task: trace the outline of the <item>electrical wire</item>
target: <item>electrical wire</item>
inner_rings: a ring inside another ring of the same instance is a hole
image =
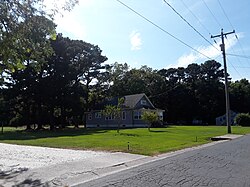
[[[239,57],[243,58],[250,59],[250,56],[241,55],[229,53],[226,53],[226,55],[231,56]]]
[[[250,68],[250,67],[243,67],[237,66],[235,67],[245,69]]]
[[[231,62],[231,60],[230,62],[227,58],[227,60],[231,66],[239,76],[240,78],[244,78],[243,77],[235,67]]]
[[[237,57],[237,59],[238,63],[242,65],[242,61]],[[233,47],[232,48],[233,53],[235,53],[235,51]],[[232,66],[234,67],[233,63]],[[226,39],[228,40],[227,37]],[[235,67],[234,69],[236,69]],[[242,75],[241,77],[243,77]],[[230,63],[231,63],[231,62],[230,61]]]
[[[205,0],[202,0],[206,7],[209,11],[210,13],[213,17],[215,21],[216,21],[220,28],[222,28],[221,24],[219,22],[216,17],[210,9],[206,3]]]
[[[234,28],[230,20],[229,19],[229,18],[226,13],[224,9],[219,0],[217,0],[219,5],[222,10],[224,14],[231,26],[234,31]]]
[[[172,34],[170,33],[166,30],[149,19],[144,16],[140,13],[135,10],[121,1],[119,0],[115,0],[125,7],[136,14],[137,15],[143,19],[157,28],[166,34],[178,41],[189,48],[205,57],[211,60],[213,59],[211,58],[199,51],[183,41]]]
[[[225,10],[220,2],[220,0],[217,0],[218,3],[224,15],[231,26],[232,29],[235,30],[233,25],[228,16]],[[242,54],[245,56],[246,56],[240,41],[236,33],[235,32],[235,36],[238,42],[241,49]],[[239,58],[239,56],[236,56],[239,63],[242,64],[242,62]],[[233,53],[235,53],[234,49],[232,46]],[[249,72],[247,71],[246,72],[249,76]]]
[[[211,45],[219,51],[219,49],[217,48],[209,41],[196,29],[181,15],[178,11],[165,0],[163,0],[165,3],[166,4],[178,15],[181,19],[185,22],[197,33]],[[240,75],[240,78],[241,76],[240,73],[239,73],[231,62],[229,62],[237,74]]]
[[[211,33],[205,25],[203,24],[202,23],[200,20],[191,10],[184,2],[183,0],[181,0],[181,1],[186,8],[193,16],[194,17],[195,17],[200,25],[207,31],[210,36],[213,35]]]
[[[213,17],[217,24],[222,28],[221,24],[220,23],[216,17],[208,6],[206,2],[204,1],[206,0],[202,0],[204,4],[210,13]],[[240,71],[237,71],[233,64],[228,60],[228,61],[238,75],[240,75],[240,77],[242,77],[239,72]],[[229,21],[229,19],[228,17],[225,13],[225,11],[222,7],[219,1],[220,7],[221,7],[223,12]],[[239,58],[238,61],[240,61]],[[231,23],[230,20],[229,22]]]
[[[239,45],[241,49],[243,55],[246,56],[245,52],[242,46],[241,42],[238,37],[236,33],[235,36],[237,40],[239,43]],[[249,59],[248,62],[250,62]]]
[[[166,4],[178,15],[181,19],[185,22],[199,35],[206,41],[211,45],[217,49],[218,50],[220,49],[217,48],[208,40],[193,26],[181,15],[178,11],[165,0],[163,0],[165,3]]]

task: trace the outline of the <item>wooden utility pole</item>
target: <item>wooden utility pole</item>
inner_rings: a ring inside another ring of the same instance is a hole
[[[235,30],[231,31],[233,32],[223,33],[223,29],[221,29],[221,34],[219,35],[211,36],[211,38],[220,37],[221,37],[222,41],[222,44],[220,45],[223,57],[224,67],[225,86],[225,90],[226,106],[226,120],[227,128],[229,135],[231,132],[231,128],[230,111],[230,104],[229,100],[228,83],[228,76],[227,72],[226,57],[225,51],[224,36],[234,33],[235,33]]]

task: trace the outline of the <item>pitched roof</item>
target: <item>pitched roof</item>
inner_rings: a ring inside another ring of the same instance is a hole
[[[153,107],[149,107],[145,106],[145,108],[148,108],[155,109],[155,107],[153,105],[144,93],[139,94],[127,95],[122,98],[124,98],[124,102],[122,106],[124,108],[126,108],[135,109],[138,102],[145,96],[148,100],[152,106]],[[94,110],[99,110],[103,109],[106,105],[118,105],[118,98],[120,97],[115,97],[113,98],[104,100],[104,101],[98,104],[94,107]]]
[[[136,105],[140,100],[143,96],[147,96],[143,93],[141,94],[137,94],[124,96],[124,101],[125,99],[124,104],[124,106],[130,108],[134,108]]]

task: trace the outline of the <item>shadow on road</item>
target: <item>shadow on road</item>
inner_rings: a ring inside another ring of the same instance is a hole
[[[10,183],[12,187],[27,187],[25,186],[33,187],[38,187],[40,186],[47,187],[51,186],[47,183],[42,183],[40,179],[32,179],[31,175],[22,181],[17,180],[18,176],[27,171],[29,170],[26,168],[17,168],[19,169],[4,171],[0,171],[0,182],[3,184],[0,184],[0,187],[4,187],[5,185],[9,186]]]

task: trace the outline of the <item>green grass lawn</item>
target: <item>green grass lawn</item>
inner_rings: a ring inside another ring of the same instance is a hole
[[[216,126],[173,126],[165,128],[153,128],[151,132],[146,129],[129,129],[121,130],[119,135],[115,130],[89,129],[68,129],[55,131],[53,132],[48,131],[28,132],[22,130],[24,129],[4,128],[4,134],[0,134],[0,142],[5,143],[28,145],[65,148],[98,150],[113,151],[118,151],[134,153],[146,155],[154,155],[180,149],[199,145],[210,142],[210,137],[226,134],[226,127]],[[236,126],[238,127],[232,127],[232,132],[235,134],[246,134],[250,133],[250,128]],[[130,150],[128,150],[128,141],[130,146]]]

